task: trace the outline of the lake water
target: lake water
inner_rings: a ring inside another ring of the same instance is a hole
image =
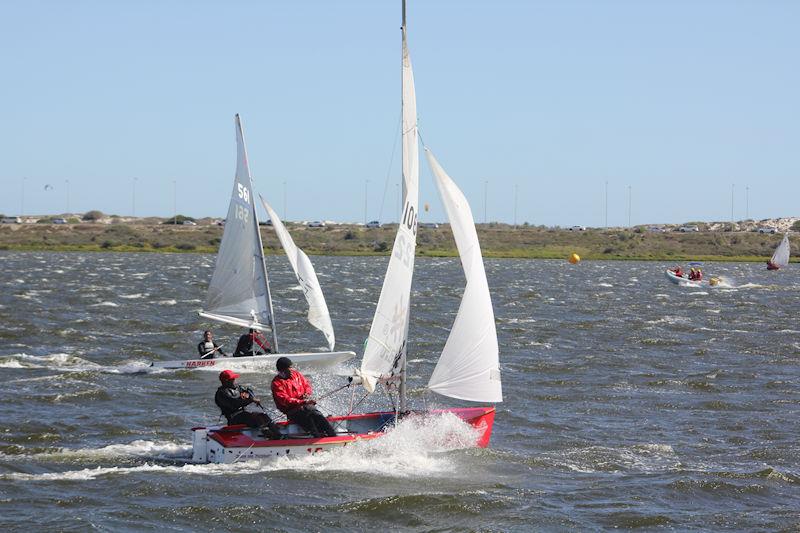
[[[496,314],[505,400],[499,407],[489,449],[453,450],[437,435],[462,429],[447,419],[429,428],[406,423],[382,439],[315,456],[228,465],[191,465],[189,428],[219,421],[212,397],[218,383],[215,371],[146,371],[149,360],[193,357],[202,330],[210,326],[229,351],[240,331],[197,318],[215,258],[207,255],[42,253],[0,253],[0,527],[4,530],[114,531],[277,530],[551,531],[620,528],[751,531],[800,529],[800,282],[796,265],[772,274],[761,264],[708,264],[705,275],[724,275],[725,287],[700,289],[674,286],[663,277],[664,264],[652,262],[585,262],[573,267],[564,261],[490,260],[486,263]],[[414,285],[409,360],[415,406],[457,404],[422,392],[456,312],[464,280],[457,260],[418,258]],[[386,265],[386,258],[313,257],[333,318],[338,348],[362,351]],[[284,256],[268,258],[282,352],[323,348],[322,336],[306,324],[303,295],[295,285]],[[240,381],[266,393],[272,372],[244,374]],[[311,375],[316,390],[326,392],[344,382],[338,375]],[[320,403],[325,411],[340,414],[350,399],[346,394]],[[384,406],[382,396],[375,394],[366,407]]]

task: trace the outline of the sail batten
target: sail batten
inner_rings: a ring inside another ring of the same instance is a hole
[[[322,332],[326,339],[330,352],[335,348],[335,337],[328,308],[314,268],[310,260],[303,250],[297,247],[288,231],[277,214],[261,195],[259,195],[260,200],[272,223],[273,228],[277,235],[308,303],[307,319],[310,324]]]
[[[502,392],[499,367],[499,351],[492,303],[474,220],[469,204],[461,191],[440,165],[431,152],[426,148],[426,156],[435,178],[438,190],[448,216],[459,253],[466,280],[466,285],[456,318],[441,355],[428,384],[429,389],[446,396],[471,401],[502,402]]]
[[[269,325],[274,332],[268,283],[255,206],[252,181],[240,117],[236,114],[237,163],[233,187],[223,235],[202,313],[209,318],[220,321],[249,327],[252,323],[257,330]]]
[[[360,372],[365,388],[371,393],[380,378],[392,376],[402,372],[405,366],[407,346],[411,284],[413,275],[417,230],[419,171],[418,136],[416,113],[416,100],[412,67],[406,39],[406,30],[402,27],[402,96],[402,142],[403,210],[376,310],[365,347]]]
[[[781,242],[774,252],[770,262],[777,267],[784,268],[789,265],[790,251],[790,247],[788,237],[788,232],[785,233]]]

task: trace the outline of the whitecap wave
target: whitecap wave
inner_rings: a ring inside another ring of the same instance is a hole
[[[12,354],[0,357],[0,367],[7,368],[41,368],[68,371],[75,371],[96,370],[102,368],[101,365],[79,357],[65,353],[58,353],[42,356],[37,356],[21,353],[17,354]]]
[[[57,451],[38,454],[36,456],[42,458],[97,458],[120,457],[147,457],[163,459],[181,458],[189,459],[191,455],[191,445],[162,441],[135,440],[129,443],[121,444],[113,444],[98,448],[74,449],[64,448]]]
[[[619,447],[593,446],[549,454],[545,459],[560,467],[564,467],[570,470],[584,473],[607,472],[617,473],[626,472],[659,472],[672,470],[679,467],[680,463],[673,449],[670,445],[651,443]]]

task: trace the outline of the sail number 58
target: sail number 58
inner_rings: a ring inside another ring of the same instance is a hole
[[[238,204],[235,207],[235,217],[247,223],[249,218],[249,209],[242,205]],[[242,185],[241,183],[237,183],[238,197],[248,204],[249,204],[250,194],[248,188]]]
[[[244,186],[241,183],[237,183],[238,194],[239,198],[243,199],[245,202],[249,204],[249,196],[250,198],[249,190]]]

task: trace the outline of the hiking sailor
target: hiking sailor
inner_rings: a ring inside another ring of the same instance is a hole
[[[217,353],[222,356],[227,356],[222,349],[213,339],[213,333],[209,330],[205,330],[203,336],[203,340],[201,340],[197,347],[201,359],[213,359]]]
[[[276,363],[278,374],[273,378],[271,387],[273,398],[278,409],[286,415],[289,421],[299,425],[306,431],[315,437],[336,436],[336,432],[327,419],[316,407],[316,402],[310,398],[312,394],[312,389],[310,384],[307,380],[298,370],[294,369],[292,361],[287,357],[280,357]]]
[[[275,424],[265,412],[259,413],[247,411],[246,407],[252,404],[262,407],[260,401],[251,389],[246,389],[234,382],[239,375],[230,370],[224,370],[218,375],[222,384],[217,390],[215,396],[215,403],[221,410],[229,425],[242,424],[255,428],[260,428],[264,437],[271,438],[280,438],[280,431]]]

